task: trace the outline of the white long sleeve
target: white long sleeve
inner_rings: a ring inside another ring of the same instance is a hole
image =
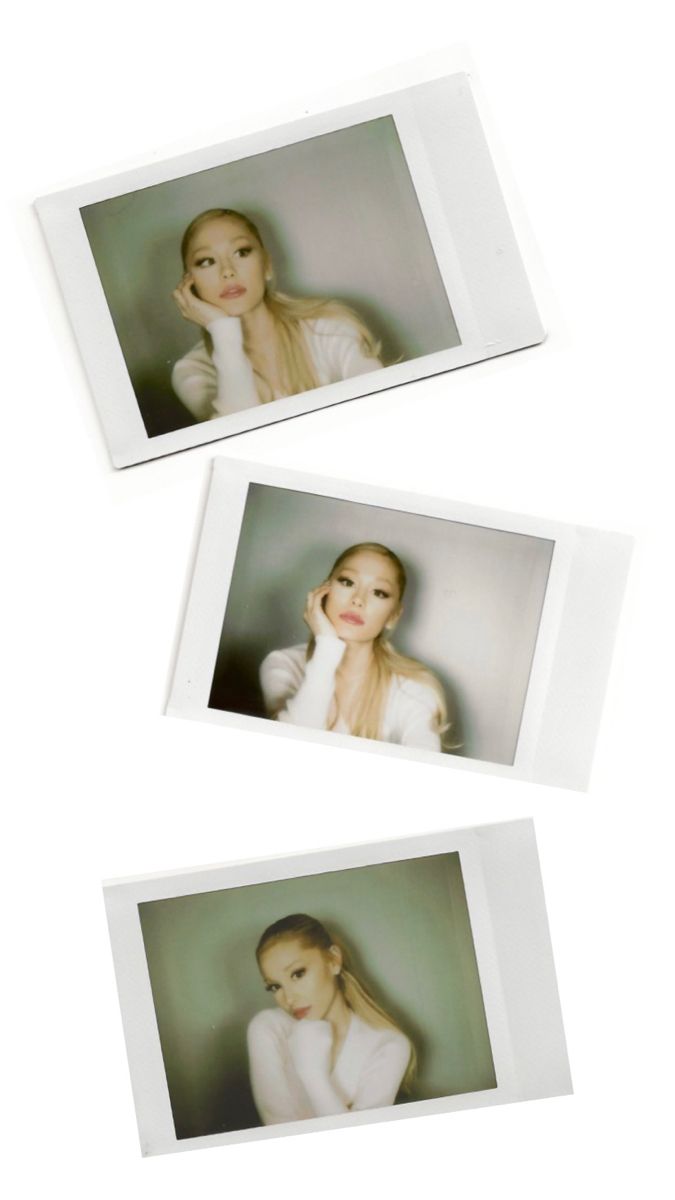
[[[313,1115],[307,1098],[292,1068],[288,1046],[289,1026],[281,1019],[284,1015],[271,1009],[259,1012],[249,1024],[247,1035],[250,1080],[255,1104],[263,1124],[270,1125],[306,1118]]]
[[[361,1075],[353,1102],[350,1107],[351,1111],[364,1110],[388,1106],[394,1104],[410,1059],[410,1044],[403,1034],[397,1034],[386,1031],[381,1044],[366,1065]]]
[[[326,729],[335,689],[335,675],[346,649],[346,644],[338,637],[320,636],[316,638],[314,654],[308,662],[301,648],[271,652],[262,663],[260,671],[261,685],[267,713],[279,720],[316,729]]]
[[[398,678],[395,685],[396,690],[390,697],[388,709],[392,714],[392,724],[396,729],[396,742],[401,745],[440,752],[442,748],[437,718],[438,710],[438,697],[430,685],[414,679]]]
[[[288,1042],[292,1062],[307,1097],[314,1116],[329,1116],[349,1111],[349,1104],[341,1093],[331,1070],[331,1057],[333,1033],[330,1023],[324,1019],[296,1023],[291,1030]]]
[[[383,368],[380,359],[365,354],[358,329],[349,321],[332,318],[321,318],[308,322],[307,338],[321,383],[335,382],[375,371]]]
[[[212,355],[203,343],[199,343],[174,365],[171,384],[179,398],[198,420],[203,421],[257,406],[260,402],[251,363],[244,352],[242,326],[239,318],[222,316],[207,327],[213,343]],[[383,366],[379,360],[364,353],[359,332],[350,321],[332,318],[320,318],[303,322],[303,332],[320,386],[379,370]]]
[[[210,355],[205,345],[199,344],[174,365],[172,376],[172,385],[180,400],[198,420],[203,421],[258,406],[259,400],[252,366],[244,351],[242,326],[239,318],[225,316],[214,320],[207,328],[213,342],[213,351]]]
[[[263,662],[259,672],[267,714],[281,721],[316,729],[327,729],[335,688],[335,676],[346,647],[340,639],[329,637],[318,637],[314,654],[308,663],[304,645],[271,652]],[[442,747],[438,724],[439,699],[433,687],[422,680],[398,676],[392,680],[383,716],[380,740],[395,744],[441,753]],[[350,732],[342,723],[333,728],[342,733]]]
[[[290,1047],[295,1030],[294,1020],[281,1010],[267,1009],[257,1014],[250,1023],[247,1036],[251,1085],[256,1106],[262,1121],[266,1125],[387,1106],[394,1103],[409,1061],[411,1048],[407,1038],[401,1032],[390,1029],[374,1029],[353,1013],[345,1041],[332,1071],[322,1062],[304,1065],[301,1078],[294,1064]]]

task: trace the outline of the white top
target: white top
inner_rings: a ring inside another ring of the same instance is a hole
[[[337,637],[319,635],[316,639],[313,657],[307,662],[307,645],[299,645],[269,653],[261,665],[260,678],[267,713],[279,720],[316,729],[327,729],[335,688],[335,675],[347,644]],[[383,715],[381,741],[441,752],[441,740],[437,728],[438,698],[433,688],[421,681],[396,675],[392,680]],[[341,718],[332,728],[339,733],[351,733]]]
[[[333,1032],[328,1021],[298,1021],[279,1008],[260,1011],[250,1022],[247,1035],[251,1084],[255,1103],[263,1124],[268,1125],[393,1105],[409,1061],[411,1046],[404,1034],[393,1029],[375,1029],[352,1012],[348,1029],[334,1068],[329,1067]]]
[[[260,402],[252,366],[244,350],[241,318],[222,316],[207,326],[213,343],[212,355],[203,342],[199,343],[173,366],[172,387],[184,405],[200,421],[212,419],[257,406]],[[332,318],[320,318],[300,321],[320,386],[381,369],[380,360],[364,355],[358,330],[350,321]]]

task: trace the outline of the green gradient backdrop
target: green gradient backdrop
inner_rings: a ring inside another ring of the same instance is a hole
[[[270,1005],[255,964],[254,949],[263,928],[290,912],[307,912],[323,921],[335,937],[347,944],[352,967],[414,1039],[421,1066],[411,1099],[419,1100],[495,1087],[496,1083],[459,857],[452,853],[140,904],[140,916],[177,1138],[186,1138],[260,1125],[249,1089],[245,1034],[248,1022],[259,1009]]]

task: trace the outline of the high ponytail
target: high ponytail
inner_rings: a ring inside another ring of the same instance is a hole
[[[286,939],[297,939],[305,946],[318,949],[326,953],[336,946],[342,956],[342,967],[336,979],[347,1006],[368,1025],[377,1029],[388,1029],[405,1036],[410,1044],[410,1057],[401,1085],[402,1090],[409,1091],[414,1080],[417,1067],[417,1055],[412,1041],[395,1020],[372,995],[349,967],[347,950],[338,939],[333,938],[324,925],[318,920],[305,914],[292,914],[273,923],[262,934],[256,949],[258,963],[264,951],[277,942]]]

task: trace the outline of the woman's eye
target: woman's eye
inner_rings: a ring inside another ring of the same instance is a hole
[[[384,599],[389,599],[389,594],[384,591],[380,589],[375,589],[374,593],[377,598]]]
[[[337,581],[340,585],[345,586],[349,586],[349,587],[353,586],[353,581],[345,577],[338,577]]]
[[[236,250],[235,253],[245,258],[252,252],[252,248],[248,247],[241,247]]]
[[[214,263],[214,259],[210,257],[204,257],[197,260],[195,265],[202,268],[212,266]]]
[[[271,993],[275,993],[278,989],[278,985],[274,984],[268,984],[265,988],[266,991]]]
[[[292,974],[292,979],[301,979],[305,975],[306,971],[304,968],[295,970]]]

